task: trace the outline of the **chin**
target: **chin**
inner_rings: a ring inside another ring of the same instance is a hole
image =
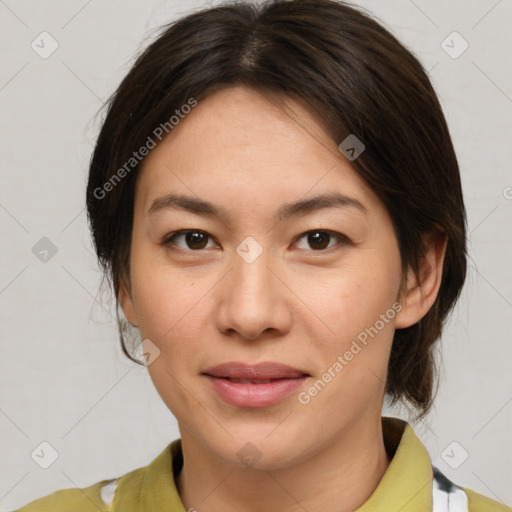
[[[265,471],[269,471],[287,468],[296,464],[307,457],[307,452],[298,452],[298,447],[307,449],[303,444],[304,436],[300,436],[296,439],[284,430],[280,435],[276,432],[269,434],[276,427],[274,423],[271,428],[258,429],[254,428],[244,430],[243,435],[236,435],[228,440],[221,442],[221,445],[209,446],[223,460],[239,469],[244,468]]]

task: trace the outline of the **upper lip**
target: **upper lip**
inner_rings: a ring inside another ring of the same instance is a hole
[[[249,364],[241,362],[228,362],[210,368],[202,373],[216,377],[247,379],[265,379],[296,378],[310,375],[305,372],[287,365],[275,362],[264,362],[256,364]]]

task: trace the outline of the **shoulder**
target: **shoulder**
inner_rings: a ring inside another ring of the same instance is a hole
[[[468,497],[469,512],[512,512],[512,508],[492,499],[478,493],[472,490],[463,487],[462,489],[464,490]]]
[[[12,512],[107,512],[120,511],[125,512],[132,509],[134,504],[139,504],[142,496],[147,495],[152,499],[161,492],[167,492],[167,502],[172,498],[179,500],[174,484],[173,475],[173,465],[181,463],[181,439],[177,439],[169,444],[155,459],[145,466],[134,469],[116,478],[102,480],[87,487],[62,489],[24,505]]]
[[[108,512],[114,496],[117,480],[103,480],[85,488],[71,488],[59,490],[48,495],[35,500],[13,512]]]
[[[440,471],[437,467],[433,465],[433,487],[432,485],[433,508],[434,512],[439,510],[448,511],[481,512],[512,512],[512,509],[494,500],[467,488],[455,484]]]

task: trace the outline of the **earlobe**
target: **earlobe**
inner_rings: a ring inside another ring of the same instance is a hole
[[[399,329],[408,327],[416,323],[427,314],[434,303],[440,288],[443,270],[443,266],[447,243],[447,237],[441,233],[436,233],[425,238],[426,251],[424,256],[420,258],[418,265],[418,275],[412,269],[408,269],[406,288],[402,296],[401,301],[402,308],[396,318],[395,328]]]
[[[127,290],[125,285],[121,283],[119,290],[118,299],[124,314],[129,323],[134,327],[138,327],[137,317],[130,293]]]

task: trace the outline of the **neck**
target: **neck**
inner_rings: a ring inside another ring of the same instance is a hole
[[[390,464],[390,459],[386,451],[379,417],[378,421],[363,429],[358,424],[329,446],[293,466],[269,471],[247,468],[234,467],[214,455],[185,431],[181,432],[184,464],[177,480],[178,491],[186,510],[207,510],[211,512],[237,512],[241,510],[249,512],[262,512],[270,510],[280,510],[284,512],[296,512],[313,509],[318,512],[348,512],[357,509],[368,499],[376,488]]]

